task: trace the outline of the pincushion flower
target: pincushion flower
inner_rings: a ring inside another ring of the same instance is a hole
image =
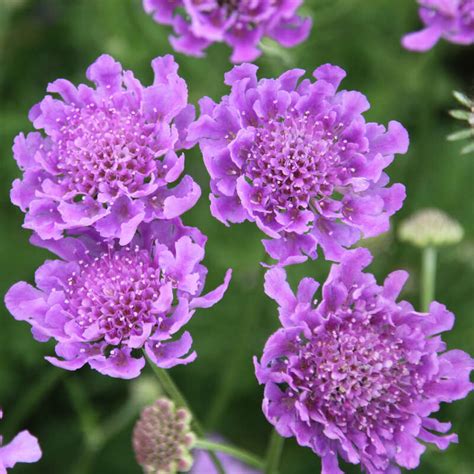
[[[340,260],[345,248],[356,242],[361,236],[372,237],[389,229],[389,218],[400,208],[405,197],[404,187],[399,183],[388,188],[388,176],[383,170],[392,162],[395,153],[406,153],[408,146],[407,131],[396,121],[389,122],[388,129],[375,123],[367,123],[362,114],[370,107],[367,99],[358,91],[336,91],[346,73],[339,67],[327,64],[316,69],[313,74],[317,81],[299,80],[305,71],[298,69],[288,71],[276,79],[257,80],[257,66],[245,63],[226,74],[225,81],[232,89],[218,104],[206,97],[201,100],[201,116],[189,129],[190,139],[199,140],[205,163],[211,178],[211,213],[224,224],[252,221],[273,240],[264,240],[266,251],[283,265],[317,257],[317,247],[321,246],[327,259]]]
[[[187,85],[177,72],[178,67],[172,56],[158,57],[151,62],[155,77],[153,85],[144,88],[130,71],[123,71],[121,65],[108,55],[102,55],[87,70],[87,78],[95,83],[95,88],[82,84],[77,87],[65,79],[57,79],[46,88],[51,94],[59,94],[60,99],[49,95],[31,109],[29,117],[35,128],[44,132],[21,133],[16,137],[13,149],[15,158],[23,173],[22,179],[15,180],[11,194],[12,202],[26,212],[24,227],[35,231],[42,239],[60,239],[66,232],[85,226],[93,226],[104,238],[119,238],[122,245],[130,243],[139,224],[156,219],[171,219],[180,215],[194,205],[200,195],[200,189],[190,176],[186,176],[173,188],[168,187],[177,180],[183,171],[184,155],[176,152],[191,145],[186,141],[187,124],[194,118],[194,108],[187,103]]]
[[[234,50],[231,59],[235,63],[255,60],[261,54],[258,45],[263,36],[268,36],[286,47],[291,47],[300,43],[308,37],[312,24],[310,19],[298,16],[297,12],[303,0],[146,0],[142,0],[146,12],[153,15],[156,22],[167,25],[172,25],[176,36],[171,36],[170,41],[174,49],[185,54],[201,57],[204,50],[214,42],[225,42]]]
[[[321,303],[316,303],[312,298],[319,284],[309,277],[301,280],[296,296],[288,286],[283,268],[270,269],[266,276],[265,287],[267,294],[278,302],[282,326],[267,342],[260,363],[256,362],[256,374],[260,383],[265,385],[263,411],[280,435],[286,437],[295,436],[300,445],[309,447],[322,458],[322,473],[339,474],[338,456],[350,463],[359,464],[369,474],[400,473],[400,467],[410,469],[417,467],[427,442],[444,449],[457,440],[456,434],[447,434],[452,424],[436,420],[430,415],[439,410],[440,404],[463,398],[474,388],[469,379],[474,360],[461,350],[447,350],[439,334],[452,328],[455,317],[442,305],[433,301],[427,314],[416,312],[408,302],[396,300],[408,276],[404,271],[392,272],[380,287],[374,277],[361,271],[371,262],[370,252],[362,248],[346,254],[341,263],[333,266],[327,281],[323,286]]]
[[[146,363],[140,349],[144,350],[153,363],[163,368],[192,362],[197,354],[191,351],[192,339],[189,332],[178,333],[194,314],[197,308],[207,308],[219,301],[227,288],[231,275],[229,270],[222,285],[205,295],[201,295],[208,270],[200,263],[204,257],[205,238],[197,229],[183,226],[179,220],[173,221],[158,221],[140,226],[137,234],[127,246],[104,242],[93,232],[84,233],[78,238],[68,237],[58,241],[42,241],[35,235],[32,242],[49,249],[63,259],[48,261],[37,270],[35,277],[37,289],[25,282],[16,283],[8,292],[5,298],[6,306],[15,318],[31,323],[33,336],[39,341],[56,340],[56,357],[46,357],[53,365],[69,370],[76,370],[86,364],[103,374],[121,378],[135,378]]]
[[[42,454],[37,438],[33,436],[27,431],[23,431],[16,435],[10,443],[3,445],[3,440],[1,435],[0,438],[0,474],[7,474],[7,469],[12,468],[18,463],[32,463],[36,462],[41,458]],[[0,408],[0,420],[3,416],[3,412]]]
[[[422,52],[429,50],[437,43],[441,37],[453,43],[468,45],[474,43],[474,0],[418,0],[420,7],[419,12],[424,28],[420,31],[408,34],[403,37],[402,42],[403,46],[410,50]]]

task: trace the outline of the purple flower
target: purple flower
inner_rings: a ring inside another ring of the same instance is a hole
[[[15,180],[11,194],[12,202],[26,212],[24,227],[35,231],[43,239],[60,239],[64,233],[85,226],[93,226],[104,238],[119,238],[122,246],[130,242],[139,224],[156,219],[171,219],[180,215],[194,205],[201,193],[198,186],[188,175],[172,189],[167,186],[179,178],[184,168],[184,155],[177,155],[177,150],[190,146],[186,139],[186,128],[194,118],[194,107],[187,104],[187,85],[177,74],[178,67],[172,56],[159,57],[151,61],[155,76],[153,86],[143,87],[130,71],[123,71],[121,65],[110,56],[102,55],[87,69],[87,77],[97,85],[95,89],[83,84],[77,87],[61,78],[48,85],[48,92],[60,94],[62,100],[49,95],[31,109],[29,117],[36,129],[45,131],[17,135],[13,148],[15,159],[24,173],[22,180]]]
[[[27,431],[22,431],[9,443],[5,445],[2,445],[3,441],[2,436],[0,436],[0,474],[6,474],[8,469],[14,467],[18,463],[32,463],[36,462],[41,458],[42,454],[37,438],[33,436]],[[0,408],[0,420],[3,416],[3,412]]]
[[[420,6],[419,13],[422,21],[425,27],[420,31],[405,35],[402,39],[402,43],[404,47],[410,50],[423,52],[429,50],[437,43],[440,38],[444,38],[453,43],[468,45],[474,43],[474,0],[417,0]]]
[[[37,289],[24,282],[17,283],[8,292],[5,298],[6,306],[17,320],[24,320],[31,324],[33,336],[42,342],[52,338],[56,340],[56,357],[46,357],[53,365],[69,370],[75,370],[87,363],[102,374],[122,378],[133,378],[138,376],[145,363],[144,357],[137,350],[144,349],[149,358],[159,367],[167,368],[192,362],[197,354],[191,351],[192,339],[189,333],[177,334],[194,314],[197,308],[208,308],[221,299],[228,286],[232,272],[228,270],[223,285],[201,297],[208,270],[200,263],[204,257],[205,238],[197,229],[183,226],[178,218],[172,221],[157,221],[139,226],[138,232],[128,246],[103,242],[93,230],[83,234],[78,238],[67,237],[58,241],[42,241],[35,235],[31,243],[48,248],[63,259],[48,261],[37,270],[35,277]]]
[[[346,72],[338,67],[327,64],[316,69],[313,74],[317,81],[299,80],[305,71],[298,69],[288,71],[278,78],[257,80],[257,66],[245,63],[226,74],[225,81],[232,91],[217,104],[207,97],[201,100],[201,117],[189,127],[190,138],[199,140],[206,166],[211,177],[211,213],[224,224],[252,221],[273,240],[264,240],[267,252],[282,264],[297,263],[317,256],[317,246],[321,246],[327,259],[340,260],[345,248],[356,242],[363,233],[366,238],[377,235],[389,229],[389,219],[401,206],[405,196],[404,186],[398,184],[388,187],[388,177],[383,170],[392,162],[395,153],[406,153],[408,146],[408,132],[396,121],[389,122],[388,131],[381,125],[366,122],[362,114],[370,107],[367,99],[358,91],[336,91]]]
[[[143,0],[144,7],[147,13],[152,14],[155,21],[161,24],[172,25],[176,36],[171,36],[170,41],[174,49],[185,54],[201,57],[204,55],[203,50],[215,42],[225,42],[234,50],[231,59],[234,63],[254,60],[261,54],[258,45],[263,36],[268,36],[286,47],[291,47],[303,41],[308,37],[312,23],[309,18],[302,18],[296,13],[303,0]]]
[[[452,329],[455,317],[442,305],[433,301],[429,313],[417,313],[407,301],[395,302],[408,276],[404,271],[393,272],[380,287],[372,275],[361,271],[371,262],[371,254],[363,248],[347,253],[340,264],[333,266],[327,281],[323,286],[321,303],[312,299],[319,284],[309,277],[302,280],[295,295],[289,287],[284,270],[280,268],[271,269],[266,275],[265,286],[266,293],[278,302],[280,319],[283,327],[269,338],[260,362],[255,361],[257,379],[266,386],[262,411],[283,437],[295,436],[300,445],[309,447],[322,458],[322,472],[326,474],[340,474],[337,457],[354,464],[361,464],[369,474],[400,473],[399,466],[409,469],[416,467],[425,448],[420,442],[433,444],[445,450],[451,442],[458,442],[455,434],[440,435],[435,432],[447,433],[452,424],[440,422],[429,415],[439,410],[440,402],[450,402],[464,397],[474,388],[469,379],[474,362],[468,354],[459,350],[448,350],[438,333]]]

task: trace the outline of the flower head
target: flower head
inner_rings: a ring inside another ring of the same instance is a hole
[[[172,25],[176,36],[171,36],[170,41],[174,49],[185,54],[196,56],[203,56],[203,50],[215,42],[225,42],[233,49],[232,60],[235,63],[254,60],[261,54],[258,45],[263,36],[268,36],[288,48],[306,40],[311,28],[311,21],[308,17],[304,19],[297,15],[297,11],[303,0],[147,0],[143,0],[144,8],[158,23]]]
[[[232,273],[227,271],[224,283],[206,295],[201,296],[208,270],[200,263],[204,257],[205,238],[197,229],[183,226],[179,220],[158,221],[140,226],[136,235],[127,247],[105,242],[94,232],[85,233],[77,238],[68,237],[58,241],[42,241],[34,235],[33,243],[46,247],[63,259],[48,261],[38,269],[35,276],[37,289],[24,282],[16,283],[8,292],[5,298],[6,306],[17,320],[24,320],[31,324],[33,335],[38,341],[56,340],[56,356],[47,358],[53,365],[74,371],[87,363],[96,370],[111,377],[132,378],[138,376],[144,365],[144,357],[136,350],[143,349],[153,362],[163,368],[191,362],[197,357],[195,352],[189,353],[193,340],[187,331],[176,339],[177,333],[190,319],[198,308],[209,308],[223,297]]]
[[[324,65],[315,70],[316,83],[309,80],[298,81],[305,71],[297,69],[288,71],[278,78],[257,80],[257,66],[246,64],[235,68],[226,75],[226,82],[232,91],[217,104],[207,97],[201,100],[201,116],[190,128],[190,137],[199,141],[211,180],[211,211],[214,217],[227,224],[253,220],[273,240],[264,241],[267,252],[282,264],[293,263],[316,257],[319,244],[328,259],[339,260],[344,250],[362,236],[371,237],[386,231],[389,226],[389,217],[400,208],[406,194],[401,183],[388,187],[388,177],[383,170],[392,162],[395,153],[406,153],[408,145],[408,132],[396,121],[389,122],[388,130],[375,123],[366,123],[362,114],[370,107],[365,96],[355,91],[336,91],[346,72],[336,66]]]
[[[403,46],[409,50],[423,52],[429,50],[437,43],[441,37],[453,43],[468,45],[474,43],[474,0],[418,0],[420,7],[419,12],[424,28],[420,31],[408,34],[403,37],[402,42]]]
[[[433,208],[428,208],[419,211],[401,223],[398,233],[400,240],[408,242],[418,247],[423,247],[451,245],[458,243],[462,240],[464,231],[461,225],[455,220],[441,210]]]
[[[18,463],[32,463],[36,462],[41,458],[42,454],[37,438],[33,436],[27,431],[23,431],[16,435],[10,443],[3,445],[3,440],[1,435],[0,438],[0,474],[6,473],[7,469],[12,468]],[[3,416],[3,412],[0,408],[0,420]]]
[[[12,202],[26,212],[24,227],[34,230],[43,239],[59,239],[67,232],[85,226],[93,226],[104,238],[119,238],[122,245],[130,243],[139,224],[156,219],[170,219],[180,215],[194,205],[200,195],[200,189],[188,175],[174,188],[167,187],[179,178],[184,166],[184,155],[178,155],[177,151],[190,145],[185,138],[187,125],[194,119],[194,108],[187,104],[187,85],[177,73],[178,67],[172,56],[159,57],[151,61],[155,76],[153,86],[143,87],[130,71],[123,71],[121,65],[110,56],[102,55],[87,69],[87,77],[96,84],[96,89],[83,84],[77,87],[61,78],[48,85],[48,93],[59,94],[60,99],[49,95],[31,109],[29,117],[35,127],[44,132],[21,133],[16,137],[13,149],[15,158],[20,168],[24,171],[23,178],[15,180],[11,194]]]
[[[140,418],[136,424],[133,433],[133,446],[137,461],[142,467],[145,474],[173,474],[179,472],[188,472],[194,462],[190,451],[197,439],[191,429],[191,414],[184,408],[177,409],[171,400],[163,398],[157,400],[154,404],[145,408],[142,412]]]
[[[417,467],[425,446],[419,442],[432,443],[442,450],[458,439],[455,434],[439,435],[435,432],[447,433],[451,425],[429,417],[440,408],[440,402],[448,402],[465,397],[474,387],[469,378],[474,362],[468,354],[459,350],[447,350],[439,334],[452,328],[455,317],[442,305],[433,301],[427,314],[417,313],[408,302],[396,300],[408,276],[402,270],[390,274],[382,286],[378,286],[373,276],[361,270],[371,262],[370,253],[363,248],[347,253],[340,264],[333,266],[327,281],[323,286],[321,303],[312,300],[318,285],[312,278],[302,279],[295,296],[286,281],[284,269],[274,268],[267,273],[265,285],[266,293],[278,302],[282,326],[267,342],[260,363],[256,362],[256,374],[260,383],[265,384],[263,409],[267,418],[283,437],[295,436],[300,445],[309,447],[322,458],[323,472],[327,474],[341,474],[337,460],[338,455],[349,463],[360,464],[370,474],[399,472],[398,466],[410,469]]]

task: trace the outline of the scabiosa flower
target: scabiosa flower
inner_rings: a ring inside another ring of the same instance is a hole
[[[159,57],[152,61],[155,78],[152,86],[143,87],[130,71],[123,71],[121,65],[108,55],[102,55],[87,69],[87,77],[97,85],[95,89],[83,84],[76,87],[68,81],[59,79],[48,85],[48,92],[59,94],[61,99],[49,95],[31,109],[29,117],[35,127],[44,132],[22,133],[16,137],[13,149],[16,161],[24,172],[23,179],[14,181],[11,196],[12,202],[26,212],[24,227],[36,231],[42,239],[60,239],[64,233],[85,226],[93,226],[104,238],[119,238],[122,245],[130,243],[139,224],[156,219],[170,219],[180,215],[194,205],[201,193],[198,186],[188,175],[172,189],[167,186],[176,181],[183,171],[184,155],[178,155],[177,151],[190,145],[186,140],[186,128],[195,115],[193,107],[187,104],[187,85],[177,72],[178,67],[172,56]]]
[[[403,37],[402,42],[403,46],[409,50],[423,52],[429,50],[437,43],[440,38],[444,38],[453,43],[468,45],[474,43],[474,0],[417,0],[420,6],[419,13],[425,28],[420,31],[408,34]]]
[[[32,463],[36,462],[41,458],[42,454],[37,438],[33,436],[27,431],[22,431],[9,443],[3,446],[3,439],[0,435],[0,474],[6,474],[8,468],[13,468],[18,463]],[[0,420],[3,416],[3,412],[0,408]]]
[[[62,260],[48,261],[37,270],[35,277],[37,289],[23,281],[15,284],[8,292],[5,298],[6,306],[17,320],[24,320],[31,324],[34,337],[41,342],[52,338],[56,340],[56,357],[46,357],[52,364],[68,370],[76,370],[87,363],[102,374],[122,378],[133,378],[138,376],[145,362],[140,350],[144,349],[149,358],[160,367],[166,368],[191,362],[197,357],[195,352],[190,353],[192,339],[188,331],[177,337],[178,331],[188,322],[198,308],[210,307],[220,300],[227,288],[231,275],[229,270],[222,285],[202,297],[207,270],[200,262],[204,257],[205,238],[197,229],[183,226],[179,220],[158,221],[140,226],[137,234],[127,246],[104,242],[92,231],[75,238],[68,237],[58,241],[42,241],[34,235],[32,242],[56,253]]]
[[[134,428],[132,442],[138,464],[142,467],[145,474],[173,474],[179,472],[188,472],[194,462],[190,451],[195,443],[196,437],[191,430],[191,414],[184,408],[177,409],[170,399],[160,398],[152,405],[145,408]]]
[[[143,0],[144,7],[147,13],[152,14],[156,22],[163,24],[172,25],[176,36],[171,36],[170,41],[174,49],[185,54],[201,57],[205,49],[214,42],[225,42],[234,50],[231,59],[234,63],[254,60],[261,54],[258,45],[263,36],[268,36],[286,47],[291,47],[305,40],[309,34],[312,24],[310,18],[303,18],[297,15],[297,11],[303,0]]]
[[[309,447],[322,458],[322,472],[326,474],[340,474],[337,457],[354,464],[360,464],[369,474],[400,473],[399,466],[409,469],[415,468],[425,447],[421,442],[434,444],[441,449],[458,440],[455,434],[439,435],[435,432],[447,433],[451,425],[429,417],[440,408],[440,402],[448,402],[465,397],[474,388],[469,379],[474,362],[468,354],[459,350],[447,350],[439,334],[452,328],[455,317],[442,305],[433,301],[427,314],[417,313],[408,302],[396,300],[408,276],[404,271],[391,273],[382,286],[377,285],[374,276],[361,272],[371,261],[371,254],[365,248],[346,253],[341,263],[333,266],[327,281],[323,286],[321,303],[312,300],[318,285],[311,277],[300,282],[296,295],[291,291],[282,268],[268,270],[265,283],[266,293],[278,302],[280,319],[283,326],[267,342],[260,363],[255,361],[257,378],[265,387],[263,409],[267,418],[283,437],[295,436],[300,445]]]
[[[317,257],[317,246],[321,246],[327,259],[339,260],[345,250],[363,235],[368,238],[388,230],[390,216],[400,208],[406,194],[401,183],[388,187],[388,176],[382,171],[392,162],[395,153],[406,153],[408,145],[408,132],[396,121],[389,122],[388,130],[375,123],[366,123],[362,113],[370,107],[367,99],[358,91],[336,91],[345,74],[341,68],[327,64],[314,70],[315,83],[308,80],[298,81],[305,71],[298,69],[290,70],[278,78],[257,80],[257,66],[245,63],[226,74],[225,81],[232,91],[217,104],[205,96],[201,101],[201,117],[189,127],[190,138],[198,140],[211,178],[211,213],[224,224],[252,221],[273,240],[264,240],[266,251],[283,265]]]

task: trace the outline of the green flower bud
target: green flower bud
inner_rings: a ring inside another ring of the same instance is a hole
[[[441,210],[433,208],[427,208],[417,212],[401,223],[398,232],[399,240],[408,242],[418,247],[435,247],[455,244],[461,241],[464,235],[464,231],[460,224]]]

